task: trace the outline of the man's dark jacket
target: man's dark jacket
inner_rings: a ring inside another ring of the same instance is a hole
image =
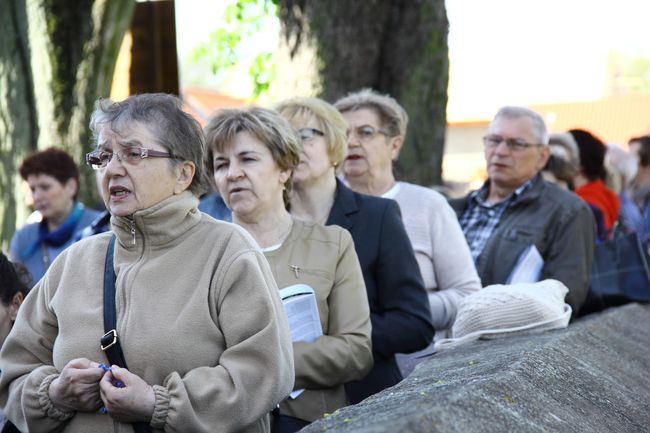
[[[505,283],[523,251],[532,244],[536,246],[544,261],[541,279],[555,279],[564,283],[569,290],[566,300],[573,310],[574,316],[579,310],[587,296],[594,245],[595,230],[593,215],[587,204],[574,194],[542,179],[541,175],[537,175],[531,188],[525,191],[516,203],[505,210],[499,223],[476,262],[477,271],[484,286]],[[460,219],[469,204],[469,195],[461,199],[451,200],[450,204]]]
[[[374,367],[365,379],[345,385],[351,403],[356,403],[373,394],[398,383],[402,378],[395,359],[395,353],[408,353],[423,349],[432,341],[434,333],[427,296],[411,244],[402,222],[399,207],[395,201],[356,193],[337,180],[336,197],[327,221],[327,225],[338,225],[350,231],[362,269],[367,291],[370,309]]]

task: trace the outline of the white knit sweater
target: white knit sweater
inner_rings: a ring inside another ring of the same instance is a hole
[[[405,182],[398,183],[382,197],[395,199],[400,207],[404,224],[415,253],[428,295],[434,325],[437,331],[436,338],[443,336],[452,325],[456,315],[459,299],[481,289],[481,282],[471,257],[470,251],[455,214],[443,196],[434,190]]]

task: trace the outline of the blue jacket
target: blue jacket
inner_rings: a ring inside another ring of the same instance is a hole
[[[505,283],[523,251],[532,244],[536,246],[544,261],[540,279],[555,279],[564,283],[569,289],[566,301],[572,308],[575,316],[587,297],[595,239],[594,218],[590,209],[586,203],[574,194],[544,180],[538,174],[531,188],[525,191],[516,203],[505,210],[498,225],[476,261],[477,270],[484,286]],[[469,195],[463,198],[449,201],[459,219],[469,206]]]
[[[427,296],[411,244],[403,225],[397,203],[392,200],[355,193],[338,180],[336,196],[326,224],[336,224],[350,231],[361,266],[367,291],[371,317],[374,367],[363,380],[346,384],[346,390],[351,403],[355,403],[399,382],[402,378],[394,356],[397,353],[409,353],[426,348],[432,340],[435,331],[432,324]]]
[[[232,214],[230,210],[226,205],[222,197],[216,192],[212,192],[202,197],[198,206],[199,210],[211,216],[216,219],[228,222],[232,222]]]
[[[10,253],[12,260],[23,264],[31,274],[34,284],[40,280],[45,273],[49,264],[65,249],[79,238],[81,231],[92,223],[94,219],[100,215],[100,212],[91,209],[85,208],[81,217],[74,230],[73,234],[66,243],[58,247],[49,246],[45,247],[47,252],[47,264],[44,258],[44,251],[43,247],[39,248],[31,255],[24,259],[20,257],[39,237],[39,227],[40,223],[34,223],[25,225],[15,233],[11,241],[10,248]]]

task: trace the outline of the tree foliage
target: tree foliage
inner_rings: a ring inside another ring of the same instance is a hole
[[[449,60],[447,43],[448,25],[444,0],[371,0],[357,1],[335,0],[238,0],[226,9],[226,24],[212,34],[210,41],[195,51],[195,58],[210,58],[213,72],[217,74],[234,66],[242,56],[240,49],[243,42],[259,31],[262,17],[278,12],[289,53],[289,67],[277,63],[277,56],[269,52],[258,52],[250,72],[255,81],[255,97],[269,89],[271,81],[275,98],[283,98],[301,91],[314,93],[332,102],[349,92],[368,87],[395,97],[406,109],[410,117],[410,125],[405,144],[395,168],[399,178],[425,185],[442,183],[442,161],[445,131]],[[313,64],[304,69],[305,59],[313,59]],[[303,52],[315,50],[315,55],[300,56]],[[276,66],[282,68],[282,73],[276,73]]]
[[[0,12],[0,147],[0,191],[4,199],[0,204],[0,243],[4,248],[15,230],[17,221],[25,217],[24,196],[17,168],[23,158],[32,151],[53,146],[62,147],[72,154],[78,164],[83,165],[83,154],[89,150],[89,118],[95,99],[109,95],[115,62],[124,33],[129,27],[135,4],[132,0],[4,0]],[[97,197],[94,175],[81,167],[80,196],[92,203]]]
[[[193,60],[197,62],[204,59],[208,59],[213,74],[218,75],[232,68],[240,62],[244,56],[242,49],[243,42],[260,32],[266,19],[277,17],[277,1],[265,0],[237,0],[226,7],[222,23],[219,28],[210,34],[209,41],[198,46],[194,51]],[[275,73],[274,52],[266,50],[258,50],[252,57],[248,71],[253,84],[253,97],[256,98],[267,91]]]
[[[368,87],[395,97],[405,108],[411,117],[404,147],[396,166],[398,177],[420,184],[429,185],[441,183],[442,160],[445,128],[449,61],[447,44],[448,24],[444,0],[370,0],[354,2],[341,0],[322,1],[314,0],[281,0],[279,4],[284,36],[290,47],[291,54],[295,56],[304,45],[315,46],[319,80],[320,96],[329,101],[334,101],[347,93]]]
[[[633,93],[641,93],[650,92],[650,59],[643,57],[634,56],[628,59],[622,64],[621,79],[621,86],[628,92]]]

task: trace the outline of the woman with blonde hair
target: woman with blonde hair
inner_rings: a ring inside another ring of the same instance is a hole
[[[374,366],[370,373],[361,380],[345,385],[351,400],[355,403],[399,382],[402,377],[395,358],[396,353],[407,353],[426,348],[432,339],[434,330],[428,309],[426,295],[411,245],[401,220],[398,206],[394,201],[355,193],[336,178],[335,171],[346,155],[346,123],[340,113],[325,101],[314,98],[296,98],[281,103],[277,108],[300,135],[302,142],[300,161],[295,171],[291,207],[291,212],[294,217],[343,227],[350,231],[361,265],[368,295],[371,313]]]

